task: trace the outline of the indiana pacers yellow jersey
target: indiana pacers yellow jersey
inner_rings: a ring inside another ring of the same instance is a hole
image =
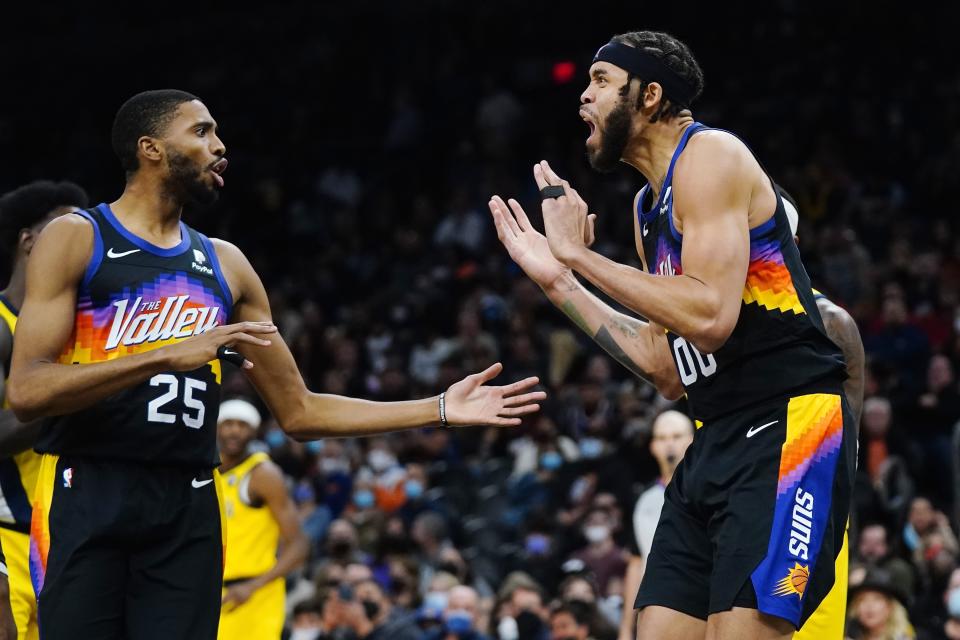
[[[36,598],[31,580],[29,565],[30,527],[33,495],[40,467],[40,456],[30,449],[14,456],[0,459],[0,542],[7,558],[11,607],[18,632],[18,640],[32,640],[38,637]],[[0,317],[7,325],[12,336],[16,329],[18,310],[6,297],[0,295]],[[9,409],[9,403],[3,398],[3,409]],[[5,365],[8,374],[10,364],[9,357]]]
[[[250,474],[255,467],[269,459],[267,453],[253,453],[237,466],[221,474],[224,505],[227,522],[227,548],[224,579],[228,581],[255,577],[268,571],[275,565],[279,539],[279,527],[270,510],[264,505],[252,507],[249,492]]]

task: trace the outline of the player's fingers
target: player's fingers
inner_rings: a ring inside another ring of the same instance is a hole
[[[269,346],[272,344],[270,340],[265,339],[254,336],[247,333],[239,332],[241,333],[235,333],[229,336],[229,339],[224,346],[230,347],[240,343],[250,344],[260,346]]]
[[[507,232],[505,220],[497,205],[492,201],[488,203],[495,226],[498,238],[502,242],[507,242],[506,234]]]
[[[273,322],[267,321],[246,321],[232,324],[222,327],[223,332],[229,334],[234,334],[239,332],[250,333],[273,333],[277,331],[277,327]]]
[[[587,223],[585,236],[584,240],[587,247],[591,247],[595,239],[595,223],[597,216],[596,214],[589,214],[587,218]]]
[[[494,378],[501,372],[503,367],[501,363],[497,362],[489,367],[485,370],[469,377],[474,379],[478,384],[482,384]]]
[[[530,230],[533,228],[523,208],[517,200],[512,198],[508,201],[509,206],[518,222],[520,228],[526,231]]]
[[[501,387],[501,389],[503,396],[512,396],[526,391],[539,383],[539,377],[533,376]]]
[[[517,417],[499,417],[499,416],[488,423],[497,426],[517,426],[522,424],[522,420]]]
[[[498,209],[502,212],[504,221],[516,237],[520,237],[523,233],[523,229],[515,217],[515,216],[502,200],[498,204]]]
[[[550,184],[561,184],[563,180],[552,168],[546,160],[541,160],[540,165],[545,177]]]
[[[531,414],[539,411],[540,407],[538,404],[529,404],[524,406],[514,407],[509,407],[501,409],[498,413],[499,416],[504,417],[513,417]]]
[[[510,397],[504,399],[504,407],[514,407],[524,405],[533,402],[538,402],[546,399],[546,393],[541,391]]]
[[[547,180],[542,167],[539,163],[533,166],[534,179],[537,185],[538,189],[542,189],[550,184]]]

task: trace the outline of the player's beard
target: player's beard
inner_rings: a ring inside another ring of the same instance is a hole
[[[184,205],[204,209],[212,205],[218,200],[219,194],[216,188],[204,180],[207,168],[199,166],[185,155],[171,149],[168,156],[169,173],[164,181],[166,190],[176,201]]]
[[[632,114],[625,96],[610,113],[605,120],[601,132],[599,146],[594,150],[587,149],[588,160],[594,170],[603,173],[609,173],[615,170],[619,164],[629,140],[632,118]]]

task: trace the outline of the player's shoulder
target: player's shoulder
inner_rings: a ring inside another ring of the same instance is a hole
[[[71,240],[92,239],[94,230],[92,221],[79,213],[70,213],[56,218],[48,223],[41,232],[40,237],[52,238],[60,241]]]
[[[31,262],[50,264],[55,263],[58,267],[56,272],[65,275],[74,275],[74,272],[82,272],[91,256],[94,244],[94,229],[92,221],[78,214],[67,214],[54,219],[43,228],[31,255]]]
[[[250,488],[257,498],[267,500],[286,493],[286,482],[282,471],[277,464],[267,457],[256,464],[249,473],[250,483]]]
[[[830,328],[834,327],[849,330],[858,328],[855,320],[850,313],[843,308],[824,296],[819,296],[816,301],[819,310],[824,323],[829,332]]]
[[[684,151],[677,160],[677,170],[692,165],[710,164],[713,169],[734,168],[752,159],[754,155],[741,139],[729,132],[717,129],[705,129],[691,136]]]

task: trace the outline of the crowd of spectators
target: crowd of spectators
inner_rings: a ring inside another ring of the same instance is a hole
[[[313,547],[307,569],[289,579],[289,628],[294,640],[334,637],[419,639],[616,638],[619,619],[634,503],[658,472],[648,448],[652,418],[671,406],[597,349],[517,270],[497,242],[485,203],[492,193],[518,197],[537,218],[531,167],[539,158],[548,158],[598,212],[597,251],[634,266],[630,203],[643,178],[628,169],[601,177],[586,165],[577,106],[591,52],[615,33],[648,25],[603,3],[591,25],[510,4],[495,1],[466,14],[434,2],[381,12],[377,3],[357,2],[351,7],[280,3],[269,11],[225,10],[216,40],[198,44],[212,25],[151,14],[151,25],[168,38],[154,78],[134,76],[148,48],[109,16],[53,21],[42,44],[70,43],[71,59],[39,57],[41,68],[86,64],[116,46],[110,82],[85,91],[90,75],[65,77],[32,100],[11,100],[0,115],[0,145],[20,161],[0,178],[5,187],[40,177],[75,179],[101,200],[111,200],[121,186],[106,141],[112,112],[132,92],[166,83],[200,94],[218,120],[232,162],[222,203],[211,213],[190,213],[188,220],[206,233],[232,240],[248,254],[267,285],[276,322],[312,390],[390,401],[432,395],[466,374],[501,360],[504,380],[539,374],[550,396],[542,411],[517,429],[430,429],[362,440],[292,441],[266,419],[257,443],[282,467]],[[697,119],[742,134],[772,174],[800,203],[800,250],[813,283],[856,318],[867,352],[867,375],[851,536],[850,636],[960,638],[960,547],[957,540],[957,422],[960,417],[960,242],[956,214],[960,152],[960,72],[941,58],[948,33],[912,14],[893,26],[852,6],[831,8],[833,19],[821,21],[815,9],[784,1],[695,21],[676,9],[660,7],[655,24],[687,40],[705,70],[707,86]],[[225,396],[256,397],[241,373],[225,376]],[[14,32],[5,46],[24,44]]]

